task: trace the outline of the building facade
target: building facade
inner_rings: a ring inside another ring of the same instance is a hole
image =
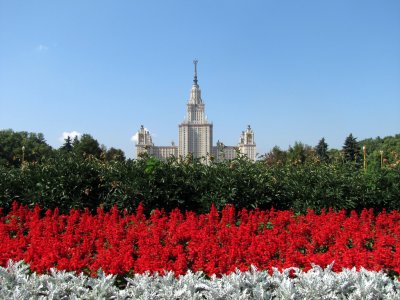
[[[204,158],[206,163],[212,157],[218,161],[228,159],[234,159],[238,153],[246,155],[250,160],[256,160],[256,145],[254,139],[254,133],[250,126],[242,132],[239,143],[236,147],[230,146],[225,146],[222,142],[218,141],[216,146],[213,146],[213,124],[208,121],[205,115],[205,105],[202,99],[200,89],[197,78],[197,59],[194,62],[194,76],[193,83],[187,105],[186,117],[179,126],[179,142],[177,147],[173,142],[171,146],[154,146],[150,133],[142,125],[137,134],[138,138],[136,145],[136,157],[138,158],[144,153],[163,159],[173,156],[178,157],[184,157],[191,155],[196,158]]]

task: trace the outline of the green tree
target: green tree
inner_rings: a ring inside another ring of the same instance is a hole
[[[400,163],[399,159],[400,157],[400,134],[393,136],[387,136],[383,138],[378,137],[365,139],[359,142],[360,145],[364,145],[366,146],[368,166],[369,169],[380,169],[381,167],[388,166],[393,167]]]
[[[276,164],[281,165],[286,164],[287,158],[287,151],[281,150],[280,147],[276,146],[274,146],[271,151],[266,154],[265,153],[264,160],[266,164],[271,166]]]
[[[61,148],[61,150],[68,152],[71,152],[73,150],[73,146],[71,137],[70,136],[66,136],[68,137],[64,140],[65,142]]]
[[[0,131],[0,164],[8,166],[20,166],[23,160],[26,162],[39,162],[44,158],[53,155],[53,148],[47,144],[43,134],[41,133],[15,132],[10,129]]]
[[[300,142],[295,142],[294,146],[289,146],[288,153],[288,157],[290,161],[294,164],[302,164],[306,161],[307,157],[311,156],[312,149],[311,147]]]
[[[325,141],[325,138],[322,138],[319,142],[315,148],[315,151],[317,156],[320,160],[321,161],[325,162],[329,160],[328,149],[328,145]]]
[[[100,158],[102,151],[99,144],[97,140],[93,138],[90,134],[83,134],[80,139],[76,138],[74,140],[73,144],[74,152],[80,157],[87,157],[91,155],[97,158]]]
[[[109,161],[125,161],[125,156],[124,152],[120,149],[117,149],[113,147],[111,147],[106,153],[106,160]]]
[[[344,157],[345,160],[349,162],[354,162],[358,164],[359,163],[361,158],[360,151],[360,147],[358,143],[356,138],[350,133],[350,134],[346,139],[344,143],[344,145],[342,149]]]

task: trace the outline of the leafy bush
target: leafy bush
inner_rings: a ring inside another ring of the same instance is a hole
[[[234,204],[236,208],[262,208],[291,209],[303,213],[309,208],[319,211],[323,208],[354,209],[373,208],[377,211],[384,209],[400,209],[400,165],[364,171],[357,168],[352,163],[320,163],[311,161],[301,164],[268,165],[264,161],[252,162],[243,157],[228,161],[203,165],[199,160],[185,161],[170,159],[164,162],[151,157],[135,160],[107,162],[93,157],[83,158],[73,153],[60,153],[39,163],[29,163],[22,168],[10,168],[0,165],[0,205],[5,210],[9,209],[13,199],[33,207],[37,202],[43,208],[58,208],[65,213],[71,209],[88,207],[93,213],[99,205],[109,210],[114,204],[131,212],[142,202],[149,212],[156,208],[190,210],[200,213],[208,211],[213,202],[219,210],[229,203]]]

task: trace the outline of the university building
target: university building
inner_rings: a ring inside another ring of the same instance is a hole
[[[187,105],[186,117],[179,126],[179,142],[177,146],[173,143],[169,146],[155,146],[148,130],[142,125],[137,134],[138,138],[136,145],[136,157],[138,158],[143,152],[161,159],[165,159],[171,156],[180,157],[185,157],[190,154],[197,158],[204,158],[206,163],[212,157],[218,161],[228,159],[234,159],[238,153],[246,155],[250,159],[256,161],[256,146],[253,131],[249,125],[246,130],[242,132],[237,146],[225,146],[222,142],[218,141],[213,147],[213,124],[206,119],[205,112],[205,105],[202,99],[200,89],[197,78],[197,59],[194,62],[194,77],[189,99]]]

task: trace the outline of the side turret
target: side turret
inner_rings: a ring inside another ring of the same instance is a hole
[[[254,133],[249,124],[247,128],[245,131],[242,131],[239,144],[238,146],[241,153],[245,155],[251,160],[255,161],[256,159],[256,146],[254,138]]]
[[[140,158],[141,154],[146,153],[151,154],[152,150],[152,148],[154,145],[152,141],[152,138],[149,131],[142,125],[141,126],[137,133],[137,142],[135,146],[136,146],[136,158]]]

